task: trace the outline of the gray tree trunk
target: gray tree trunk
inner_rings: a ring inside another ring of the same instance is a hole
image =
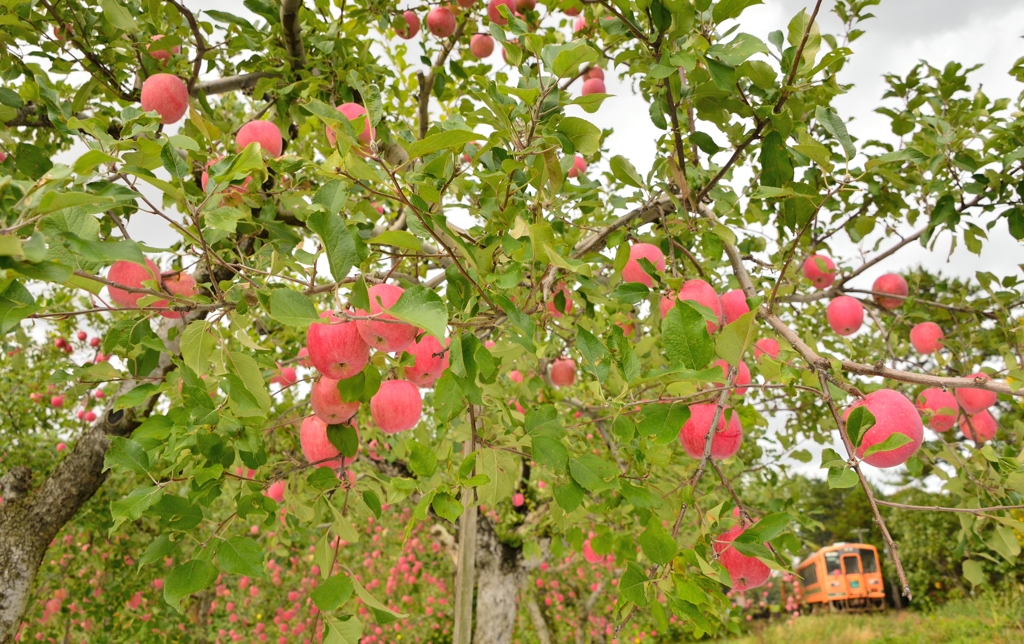
[[[473,640],[473,644],[509,644],[512,639],[518,607],[518,590],[526,574],[521,549],[509,546],[500,541],[490,521],[482,516],[478,522],[477,537],[476,568],[477,580],[476,627]]]

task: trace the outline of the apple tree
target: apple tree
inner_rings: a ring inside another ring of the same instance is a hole
[[[937,252],[961,246],[981,256],[994,229],[1024,239],[1024,126],[1019,99],[990,99],[956,63],[887,76],[891,139],[861,140],[831,102],[846,90],[842,74],[877,0],[836,0],[839,33],[822,33],[817,0],[764,41],[740,29],[750,0],[463,1],[433,8],[356,0],[246,0],[244,15],[175,0],[7,1],[1,19],[0,330],[4,335],[0,555],[0,643],[42,631],[68,598],[54,595],[41,610],[35,590],[97,542],[105,544],[95,561],[131,608],[142,603],[126,576],[163,593],[152,637],[224,638],[215,603],[238,590],[257,621],[285,596],[307,615],[297,634],[332,642],[379,641],[400,630],[420,641],[606,640],[639,628],[699,636],[742,628],[726,594],[755,588],[803,554],[797,526],[814,527],[773,484],[818,450],[831,489],[860,487],[908,600],[913,591],[879,505],[893,522],[912,511],[958,513],[954,549],[971,584],[983,585],[991,564],[1016,561],[1024,480],[1019,386],[1024,379],[1021,279],[982,272],[964,282],[928,266],[901,271],[900,252],[915,244]],[[657,152],[644,175],[592,120],[609,102],[608,87],[640,97],[655,128]],[[940,481],[945,506],[916,506],[877,499],[864,471],[900,467],[909,481]],[[114,608],[102,619],[74,621],[107,633],[128,618]],[[394,558],[387,584],[369,583],[380,558]],[[540,588],[553,588],[561,614],[537,601]],[[894,267],[871,284],[863,275]],[[429,616],[451,626],[435,633]]]

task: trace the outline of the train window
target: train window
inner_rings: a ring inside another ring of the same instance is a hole
[[[861,572],[859,559],[855,555],[851,556],[847,556],[843,557],[843,563],[846,574],[858,574]]]
[[[840,562],[840,556],[838,552],[829,552],[825,554],[826,571],[828,575],[839,575],[843,574]]]
[[[878,573],[878,568],[875,551],[867,548],[860,548],[860,554],[865,574],[866,573]]]
[[[817,584],[817,568],[816,563],[812,563],[799,570],[798,573],[802,578],[802,586],[807,587]]]

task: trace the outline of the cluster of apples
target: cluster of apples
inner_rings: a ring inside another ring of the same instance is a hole
[[[358,319],[344,320],[327,311],[321,314],[322,321],[311,323],[307,331],[308,359],[321,375],[312,388],[310,400],[314,413],[303,421],[300,431],[300,441],[304,456],[311,464],[334,468],[347,467],[356,457],[340,458],[341,453],[327,438],[328,425],[350,423],[355,427],[354,417],[360,406],[359,401],[345,403],[338,388],[339,382],[354,377],[363,371],[370,359],[371,348],[384,353],[410,353],[415,359],[414,364],[403,368],[404,379],[385,380],[370,401],[370,413],[375,425],[389,435],[414,428],[422,416],[422,403],[419,387],[431,387],[449,364],[448,352],[437,338],[424,334],[416,341],[422,330],[410,324],[400,322],[385,311],[398,301],[405,289],[391,284],[378,284],[369,288],[370,311],[358,309],[353,314]]]
[[[826,315],[830,327],[838,334],[845,337],[854,334],[863,325],[864,313],[863,305],[858,299],[844,295],[832,299],[827,308]],[[909,293],[908,283],[901,275],[891,273],[880,276],[874,283],[872,289],[876,303],[887,310],[892,310],[901,306]],[[813,254],[805,260],[802,267],[804,276],[819,290],[827,289],[833,285],[838,274],[835,264],[829,257],[819,254]],[[933,323],[922,323],[916,333],[912,333],[912,341],[917,349],[923,353],[930,353],[938,349],[943,336],[940,328]]]
[[[150,281],[158,284],[169,294],[182,297],[192,297],[198,294],[198,286],[192,275],[179,271],[161,272],[158,266],[151,260],[146,257],[144,265],[125,260],[117,260],[108,271],[107,278],[110,282],[129,288],[145,288],[144,282]],[[108,294],[113,303],[122,308],[133,308],[138,306],[138,301],[147,294],[129,291],[108,284]],[[172,311],[161,311],[160,314],[164,317],[175,319],[183,317],[182,312]],[[167,307],[169,303],[167,299],[152,303],[152,307]]]

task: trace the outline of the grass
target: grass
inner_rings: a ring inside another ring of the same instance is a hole
[[[785,621],[766,622],[741,639],[731,641],[737,644],[802,644],[834,642],[849,644],[883,643],[888,644],[982,644],[1006,644],[1024,642],[1024,601],[996,596],[985,596],[978,598],[950,602],[930,612],[914,612],[910,611],[864,614],[815,615],[797,618],[790,624]]]

